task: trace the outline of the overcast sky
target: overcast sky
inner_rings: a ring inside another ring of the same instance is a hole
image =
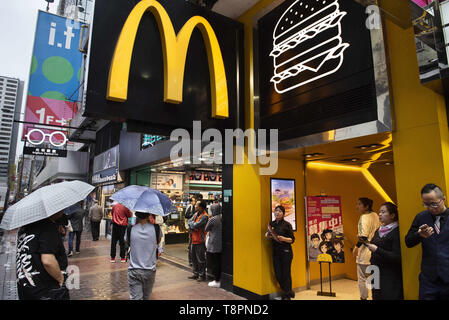
[[[23,113],[25,109],[26,97],[31,60],[34,41],[34,37],[38,14],[38,10],[46,11],[47,3],[45,0],[0,0],[0,48],[0,75],[19,79],[24,81],[24,85],[21,114],[22,112],[21,120],[23,120]],[[56,13],[56,11],[59,0],[55,0],[51,3],[49,12]],[[18,158],[22,153],[23,144],[19,140],[16,155],[16,164]],[[19,127],[19,136],[22,131],[22,126]]]

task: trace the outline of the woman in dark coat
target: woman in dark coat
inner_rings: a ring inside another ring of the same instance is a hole
[[[373,300],[403,300],[402,270],[401,259],[400,238],[398,224],[398,213],[397,206],[390,202],[386,202],[381,207],[379,213],[379,219],[382,225],[375,233],[370,243],[364,243],[372,253],[371,258],[371,265],[379,267],[379,287],[375,288],[375,282],[373,285],[372,294]]]

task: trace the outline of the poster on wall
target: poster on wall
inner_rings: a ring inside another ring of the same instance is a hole
[[[305,200],[306,206],[307,239],[308,243],[308,257],[309,261],[316,261],[319,256],[325,255],[332,258],[332,262],[337,263],[345,263],[344,253],[343,232],[341,201],[341,196],[307,196]]]
[[[177,190],[182,189],[183,177],[183,175],[177,174],[153,174],[152,177],[152,186],[154,189],[154,184],[156,184],[156,189],[161,190]]]
[[[118,169],[119,165],[118,163],[119,149],[118,145],[98,155],[94,158],[93,169],[92,183],[96,184],[108,182],[114,182],[118,180]]]
[[[295,195],[295,179],[271,179],[271,216],[272,222],[275,218],[274,211],[276,207],[280,205],[285,208],[285,213],[284,220],[288,222],[292,225],[293,231],[297,231],[296,220]]]

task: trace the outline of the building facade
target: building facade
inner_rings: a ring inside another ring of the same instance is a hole
[[[19,120],[22,99],[23,87],[23,82],[18,79],[0,76],[0,198],[0,207],[4,207],[6,201],[8,201],[9,193],[10,175],[15,173],[10,173],[10,166],[15,164],[16,149],[18,134],[18,123],[15,123],[14,120]]]

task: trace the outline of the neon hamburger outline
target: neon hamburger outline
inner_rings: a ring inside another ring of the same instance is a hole
[[[274,75],[270,80],[278,93],[284,93],[332,74],[339,70],[344,60],[344,52],[350,45],[343,42],[341,35],[341,21],[347,13],[340,10],[339,0],[297,0],[282,14],[273,31],[273,48],[269,55],[273,57],[274,69]],[[297,50],[308,44],[308,40],[319,40],[318,45],[312,46],[303,51]],[[285,58],[285,53],[295,52],[294,57],[290,54]],[[296,78],[298,82],[289,83]],[[316,11],[315,6],[320,6]]]

